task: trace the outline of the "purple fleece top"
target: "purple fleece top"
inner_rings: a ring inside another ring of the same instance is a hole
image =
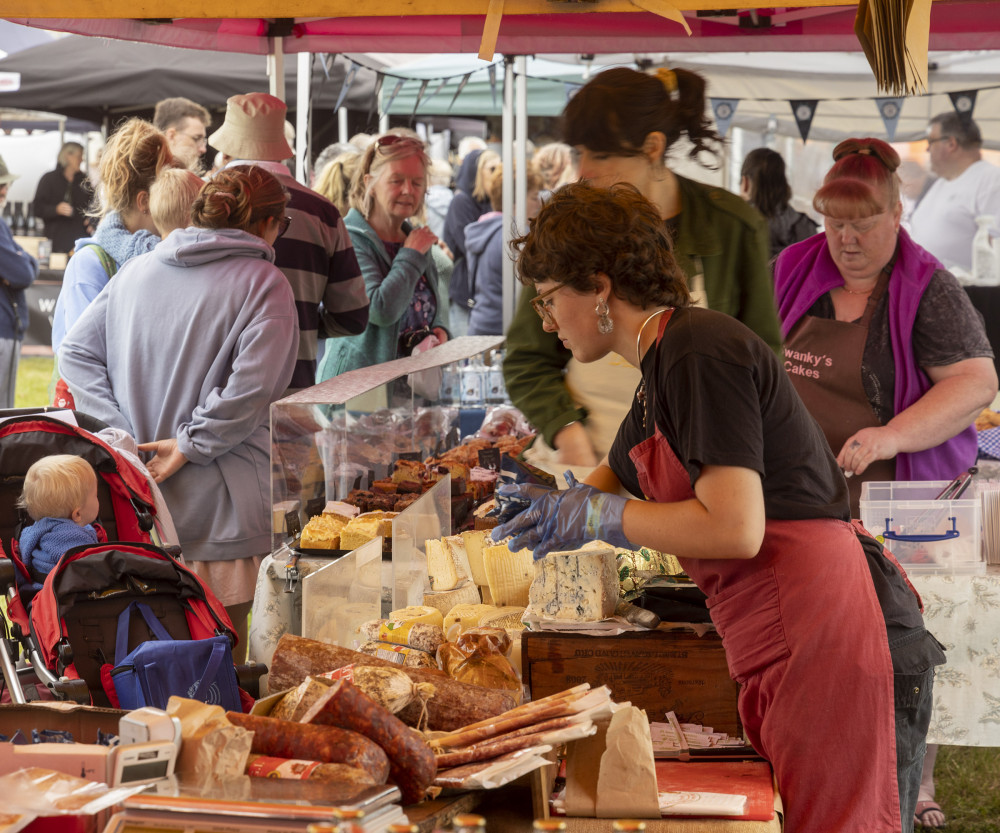
[[[915,402],[931,387],[931,381],[915,361],[912,349],[912,335],[920,301],[935,271],[944,268],[935,257],[912,241],[906,230],[900,228],[896,260],[889,282],[887,304],[890,334],[895,370],[894,408],[897,415]],[[820,297],[844,281],[830,254],[825,235],[818,234],[783,250],[775,265],[775,298],[784,338]],[[933,448],[911,453],[900,453],[896,458],[896,480],[950,480],[974,463],[977,455],[977,441],[975,427],[971,425],[956,436]]]

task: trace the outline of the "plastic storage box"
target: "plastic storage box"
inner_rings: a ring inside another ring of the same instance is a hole
[[[861,519],[864,526],[892,552],[908,572],[983,573],[986,567],[982,552],[981,519],[981,501],[971,490],[967,497],[956,500],[934,500],[935,496],[948,485],[949,481],[909,481],[891,482],[872,481],[863,484],[860,502]]]

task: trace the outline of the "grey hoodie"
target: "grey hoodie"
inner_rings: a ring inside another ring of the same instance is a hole
[[[131,259],[86,310],[65,338],[59,356],[60,370],[81,410],[133,435],[139,443],[177,437],[179,449],[189,462],[160,486],[178,532],[185,557],[191,560],[229,560],[270,551],[269,405],[282,394],[291,377],[298,344],[298,328],[292,292],[282,273],[273,264],[273,249],[262,239],[242,231],[190,229],[176,231],[150,252]]]

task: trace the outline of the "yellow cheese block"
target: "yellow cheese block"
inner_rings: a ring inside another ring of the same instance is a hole
[[[529,599],[529,591],[534,575],[532,551],[526,548],[512,553],[504,542],[498,545],[483,547],[483,561],[492,601],[496,606],[518,605],[527,607]]]
[[[457,637],[459,633],[469,628],[478,626],[484,615],[498,611],[495,606],[483,604],[457,604],[444,616],[444,630],[446,637],[452,641]],[[457,625],[457,630],[452,634],[452,628]]]
[[[462,532],[461,536],[465,543],[467,556],[473,579],[477,585],[484,586],[488,585],[483,559],[483,546],[492,546],[493,542],[489,536],[490,530],[474,530]]]
[[[427,539],[425,543],[425,549],[428,573],[433,591],[446,591],[455,588],[460,582],[458,568],[452,550],[445,541],[438,539]]]
[[[442,614],[446,614],[458,605],[476,605],[482,602],[478,586],[469,580],[454,589],[440,592],[424,592],[423,605],[437,609]]]
[[[443,613],[438,609],[434,607],[426,605],[420,606],[414,605],[395,610],[389,613],[389,620],[397,622],[409,622],[429,624],[443,627]]]

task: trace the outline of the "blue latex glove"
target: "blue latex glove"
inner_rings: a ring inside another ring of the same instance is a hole
[[[513,483],[502,483],[495,488],[496,508],[488,513],[488,517],[495,517],[498,524],[504,524],[528,509],[532,501],[546,492],[555,491],[555,487],[546,485],[525,483],[521,484]]]
[[[511,520],[494,528],[492,535],[494,540],[513,536],[507,547],[513,551],[525,548],[532,549],[535,560],[542,558],[552,551],[575,549],[590,541],[601,540],[614,546],[635,549],[622,530],[622,520],[626,499],[577,482],[571,473],[567,472],[565,476],[571,487],[565,490],[542,490],[537,487],[510,487],[518,489],[534,489],[530,506]]]

